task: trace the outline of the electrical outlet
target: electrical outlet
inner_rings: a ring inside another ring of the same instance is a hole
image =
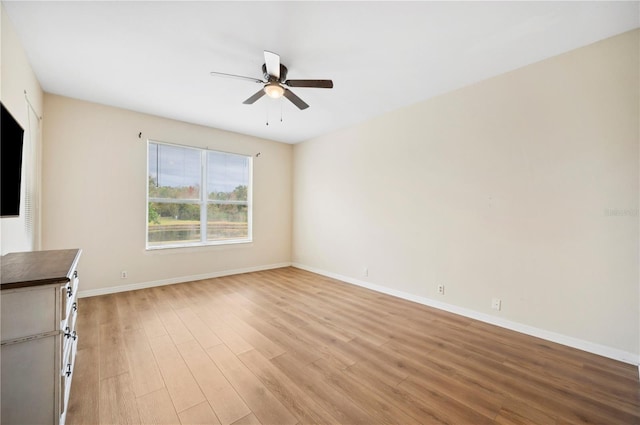
[[[364,277],[368,277],[369,274],[368,267],[364,267],[362,272],[363,276]]]
[[[441,295],[444,295],[445,291],[444,285],[442,284],[438,284],[437,287],[437,293]]]
[[[127,271],[123,271],[125,270],[121,271],[121,279],[127,279],[128,277]]]
[[[492,299],[491,308],[499,311],[500,309],[501,311],[501,300],[498,298],[494,298]]]

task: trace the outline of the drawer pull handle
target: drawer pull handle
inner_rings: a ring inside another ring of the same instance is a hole
[[[77,312],[78,310],[77,304],[75,301],[72,305],[72,308],[74,312]]]
[[[74,330],[71,335],[71,338],[75,341],[77,338],[77,332]]]
[[[67,294],[69,298],[71,298],[73,294],[73,291],[71,286],[67,286]]]
[[[66,338],[70,338],[72,335],[70,331],[70,329],[67,325],[67,327],[65,327],[65,330],[64,335]],[[75,331],[74,332],[75,334]]]
[[[71,363],[68,363],[67,365],[67,369],[65,373],[65,374],[68,378],[72,373],[72,371],[71,367],[72,367]]]
[[[78,272],[76,271],[78,270],[74,271],[74,278],[77,278],[78,276]]]

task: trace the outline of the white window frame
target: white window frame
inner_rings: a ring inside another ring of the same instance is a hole
[[[146,146],[146,155],[147,157],[146,170],[145,237],[146,250],[152,250],[199,247],[204,246],[229,245],[249,243],[253,242],[252,234],[253,198],[253,156],[204,148],[164,142],[148,139]],[[149,245],[149,202],[168,202],[163,198],[149,198],[149,144],[169,146],[185,149],[192,149],[200,152],[201,164],[201,177],[200,200],[171,199],[171,203],[180,203],[200,205],[200,241],[157,245]],[[207,180],[207,152],[213,152],[243,157],[248,159],[249,163],[249,170],[247,194],[247,237],[243,238],[212,241],[207,241],[207,206],[217,204],[237,204],[244,205],[245,201],[228,201],[212,200],[208,199]]]

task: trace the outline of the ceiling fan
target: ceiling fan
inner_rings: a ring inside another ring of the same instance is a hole
[[[247,104],[253,104],[265,94],[272,98],[276,98],[285,97],[301,110],[308,109],[309,105],[291,91],[288,87],[323,88],[333,88],[333,84],[332,80],[286,80],[288,68],[281,63],[279,54],[268,51],[264,51],[265,62],[262,66],[264,80],[237,75],[218,72],[211,72],[211,76],[217,76],[241,79],[261,84],[263,84],[263,88],[247,99],[242,103]]]

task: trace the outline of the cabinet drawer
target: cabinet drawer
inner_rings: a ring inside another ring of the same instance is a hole
[[[1,379],[2,393],[1,418],[0,422],[4,425],[19,424],[38,424],[51,423],[56,410],[55,400],[55,393],[52,386],[52,378],[57,377],[60,366],[54,354],[60,337],[56,335],[20,343],[4,345],[1,350]]]
[[[50,285],[31,289],[3,291],[0,298],[2,314],[1,328],[2,342],[38,335],[58,330],[59,316],[56,311],[56,294],[61,285]]]

